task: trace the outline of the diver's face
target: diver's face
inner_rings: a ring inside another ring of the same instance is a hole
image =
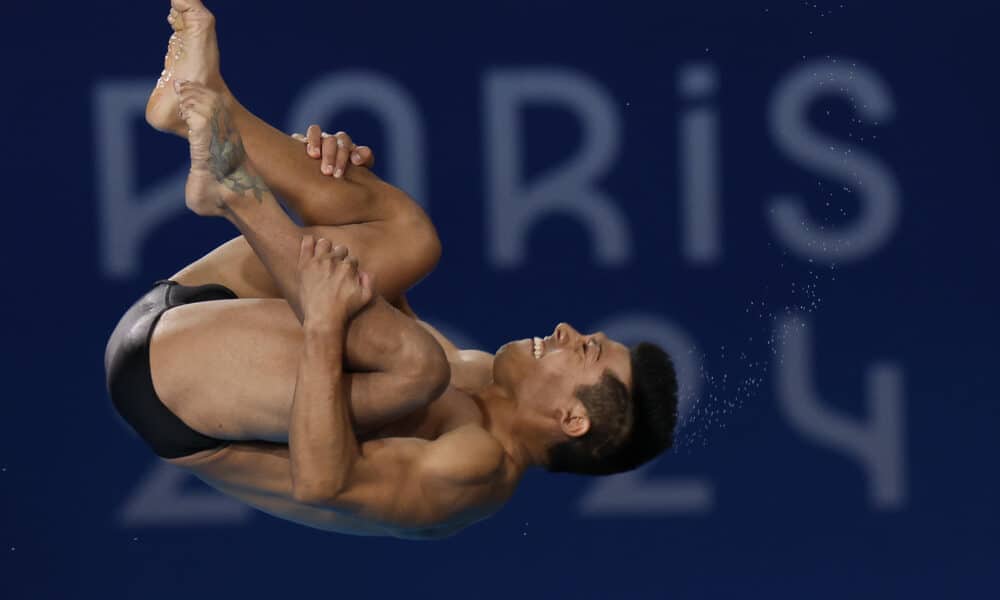
[[[631,389],[630,354],[628,348],[600,333],[584,335],[565,323],[560,323],[548,337],[532,338],[510,342],[499,349],[494,360],[494,381],[514,394],[519,404],[535,406],[543,410],[549,410],[572,398],[576,388],[582,385],[588,386],[597,383],[607,368]]]

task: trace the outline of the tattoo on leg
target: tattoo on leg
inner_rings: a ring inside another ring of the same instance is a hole
[[[247,171],[247,156],[238,131],[234,130],[229,113],[221,106],[215,108],[211,120],[212,138],[210,148],[210,168],[215,179],[237,194],[242,194],[247,191],[251,191],[260,204],[263,200],[264,194],[271,192],[260,177]]]

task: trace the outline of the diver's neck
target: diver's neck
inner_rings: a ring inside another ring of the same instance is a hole
[[[544,455],[532,434],[524,425],[524,420],[519,413],[516,400],[505,390],[492,382],[476,392],[473,396],[484,416],[484,426],[490,434],[500,442],[509,458],[520,471],[544,464]]]

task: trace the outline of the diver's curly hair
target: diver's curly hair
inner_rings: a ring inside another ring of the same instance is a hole
[[[577,388],[576,395],[587,409],[592,425],[584,435],[557,444],[549,448],[547,470],[553,472],[567,472],[580,474],[603,475],[631,470],[647,462],[672,446],[677,421],[678,389],[676,373],[671,359],[663,349],[653,344],[644,342],[630,349],[633,390],[630,395],[624,383],[607,369],[598,383]]]

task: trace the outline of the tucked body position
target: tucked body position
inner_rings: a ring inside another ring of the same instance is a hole
[[[160,458],[188,470],[218,490],[281,518],[328,531],[416,539],[444,538],[498,511],[510,497],[527,469],[602,475],[631,470],[671,448],[677,417],[677,381],[670,357],[648,342],[629,348],[599,333],[582,334],[563,322],[547,335],[509,342],[494,354],[458,348],[414,313],[405,292],[434,269],[442,249],[432,222],[411,198],[372,173],[373,153],[343,133],[328,136],[312,125],[305,136],[289,137],[254,116],[236,100],[221,76],[213,16],[199,0],[172,0],[168,20],[173,28],[164,71],[147,104],[147,121],[158,129],[188,138],[192,164],[185,191],[186,206],[201,216],[227,218],[242,234],[165,280],[159,281],[125,313],[110,337],[104,357],[110,396],[119,413]],[[276,197],[301,219],[301,227],[291,220]]]

